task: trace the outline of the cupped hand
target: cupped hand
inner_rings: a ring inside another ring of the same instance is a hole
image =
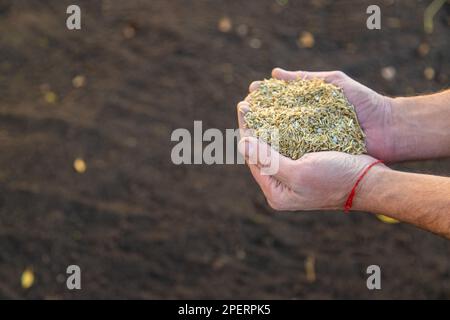
[[[350,155],[345,153],[332,151],[311,153],[306,154],[296,161],[279,154],[262,141],[254,137],[248,136],[241,139],[238,146],[240,152],[245,158],[253,176],[259,185],[265,196],[269,205],[276,210],[309,210],[332,209],[342,209],[351,190],[360,175],[367,166],[376,161],[373,157],[366,155]],[[264,171],[268,168],[277,168],[268,174]]]
[[[394,140],[392,130],[392,98],[380,94],[354,80],[341,71],[310,72],[304,71],[286,71],[276,67],[272,72],[272,77],[283,80],[294,80],[299,78],[306,79],[318,78],[342,88],[346,97],[355,108],[360,125],[366,136],[366,147],[369,155],[382,160],[387,161],[395,160],[394,149]],[[261,81],[255,81],[250,86],[250,92],[256,89]]]
[[[272,77],[284,80],[293,80],[299,78],[321,78],[342,88],[349,102],[355,106],[359,122],[366,135],[366,145],[369,155],[350,155],[345,153],[330,151],[304,154],[299,160],[293,160],[280,154],[265,143],[255,137],[243,135],[238,147],[240,152],[244,156],[253,176],[259,185],[271,207],[277,210],[308,210],[343,209],[347,198],[358,178],[366,167],[377,160],[373,157],[389,161],[392,153],[392,147],[389,136],[390,114],[391,108],[389,99],[358,83],[340,71],[322,72],[285,71],[281,69],[273,69]],[[243,101],[238,104],[238,120],[241,133],[246,133],[244,116],[249,109],[249,101]],[[259,84],[258,80],[250,85],[250,91],[255,90]],[[382,169],[388,168],[381,164]],[[364,182],[358,188],[363,188]],[[269,167],[271,172],[267,173]]]

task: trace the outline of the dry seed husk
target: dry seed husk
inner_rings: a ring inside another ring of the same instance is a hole
[[[301,79],[290,81],[274,79],[263,80],[258,89],[249,94],[250,109],[245,116],[246,127],[254,130],[253,134],[269,144],[280,153],[295,160],[299,158],[306,153],[324,151],[338,151],[356,155],[366,153],[364,140],[365,136],[358,122],[354,107],[347,100],[341,88],[320,79],[305,80]]]

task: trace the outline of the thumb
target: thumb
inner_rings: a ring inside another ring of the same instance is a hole
[[[302,72],[298,71],[287,71],[283,69],[279,68],[274,68],[272,71],[272,77],[278,79],[288,81],[292,80],[296,80],[300,78],[302,78]]]
[[[310,80],[316,78],[322,79],[327,82],[333,82],[339,79],[340,73],[333,71],[320,71],[316,72],[306,71],[287,71],[283,69],[279,68],[274,68],[272,71],[272,77],[278,79],[288,81],[300,79],[305,79]]]
[[[239,143],[238,148],[239,152],[244,156],[249,164],[253,164],[260,168],[262,175],[270,175],[287,184],[291,175],[290,172],[295,161],[280,154],[266,143],[254,137],[243,137]]]

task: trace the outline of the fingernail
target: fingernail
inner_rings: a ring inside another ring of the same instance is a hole
[[[250,84],[249,89],[250,93],[251,92],[257,89],[259,86],[261,82],[262,81],[254,81]]]
[[[238,108],[239,106],[239,112],[243,115],[244,115],[249,111],[249,107],[248,103],[244,102],[240,102],[242,103],[239,103]]]
[[[247,105],[243,105],[239,107],[239,110],[242,115],[244,115],[250,110],[248,106]]]

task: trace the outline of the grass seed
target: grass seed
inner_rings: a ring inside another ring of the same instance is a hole
[[[364,140],[365,136],[358,122],[354,108],[347,100],[342,89],[320,79],[287,81],[275,79],[269,79],[263,81],[258,88],[249,95],[250,110],[244,115],[247,128],[254,130],[254,135],[271,145],[282,154],[295,160],[299,158],[304,154],[309,152],[330,151],[338,151],[353,154],[367,153]]]

